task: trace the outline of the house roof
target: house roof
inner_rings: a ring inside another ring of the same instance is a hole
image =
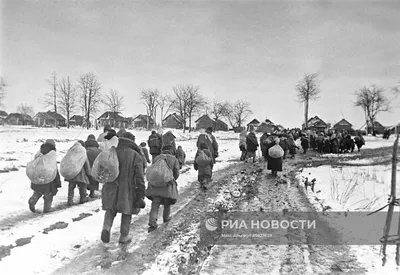
[[[3,111],[0,110],[0,116],[8,116],[7,112]]]
[[[217,119],[219,120],[216,120],[214,121],[218,124],[222,124],[222,125],[227,127],[228,126],[224,121]]]
[[[311,127],[327,127],[327,124],[321,119],[317,116],[313,117],[308,120],[308,126]]]
[[[106,119],[111,118],[116,120],[117,121],[126,121],[128,120],[119,113],[121,112],[114,112],[108,111],[104,113],[99,117],[98,118],[98,119],[102,119],[102,118]]]
[[[252,121],[247,124],[247,126],[251,125],[252,124],[260,124],[260,123],[257,119],[253,119]]]
[[[346,120],[347,119],[343,119],[341,120],[333,126],[334,128],[338,126],[350,126],[350,127],[353,125]]]
[[[181,123],[182,123],[183,119],[179,114],[173,113],[171,114],[170,114],[162,121],[165,121],[171,117],[177,121]]]
[[[69,119],[72,120],[78,120],[76,119],[80,120],[85,118],[84,117],[80,115],[74,115]]]
[[[202,116],[195,121],[195,123],[197,123],[202,120],[207,119],[211,121],[215,121],[209,117],[209,116],[205,114],[205,115]]]
[[[7,119],[14,117],[17,117],[23,120],[32,120],[32,117],[31,116],[27,114],[15,113],[10,113],[7,117]]]
[[[61,115],[57,113],[49,111],[47,112],[41,112],[37,113],[34,117],[40,117],[46,119],[55,120],[53,119],[60,120],[65,120],[65,118]]]
[[[150,116],[146,115],[143,115],[141,114],[137,116],[131,121],[136,121],[141,120],[146,122],[149,121],[151,123],[155,122],[154,121]]]

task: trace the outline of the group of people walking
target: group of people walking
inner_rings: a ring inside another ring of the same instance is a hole
[[[178,198],[177,180],[180,174],[180,170],[185,163],[186,155],[181,146],[176,147],[175,138],[171,130],[164,134],[162,130],[152,131],[147,142],[148,150],[144,141],[138,146],[135,141],[135,135],[123,129],[118,132],[107,125],[97,139],[93,135],[89,135],[86,141],[79,140],[71,148],[86,149],[86,157],[78,174],[65,180],[69,182],[68,189],[67,206],[73,205],[74,191],[77,186],[79,190],[79,204],[88,202],[90,198],[95,198],[95,191],[99,189],[99,183],[92,174],[93,166],[101,152],[108,152],[115,150],[118,162],[118,175],[113,182],[102,182],[101,196],[102,200],[102,208],[105,212],[101,236],[101,240],[107,244],[110,240],[110,231],[117,213],[121,213],[120,243],[124,244],[130,242],[129,232],[132,215],[138,214],[140,210],[146,206],[145,197],[152,201],[149,217],[149,224],[148,233],[158,228],[157,222],[159,209],[163,204],[163,223],[171,221],[171,205],[175,204]],[[201,188],[205,190],[208,182],[212,180],[212,172],[215,160],[218,156],[218,144],[212,133],[212,128],[208,128],[199,135],[197,142],[198,149],[194,162],[194,167],[198,172],[198,178]],[[61,187],[61,177],[56,167],[56,174],[53,180],[44,184],[31,182],[31,187],[33,194],[28,201],[29,208],[32,212],[36,211],[35,207],[39,199],[43,196],[44,200],[43,213],[51,211],[53,198]],[[146,187],[145,180],[146,173],[154,171],[150,167],[145,171],[148,164],[154,165],[160,162],[164,163],[171,174],[171,178],[161,186],[148,182]],[[48,139],[41,146],[36,158],[56,151],[56,145],[54,140]],[[58,167],[55,157],[52,163],[48,165]],[[61,176],[64,171],[61,166]]]

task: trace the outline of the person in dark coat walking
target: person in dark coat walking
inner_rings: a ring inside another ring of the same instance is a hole
[[[272,171],[271,174],[272,176],[276,177],[278,171],[282,171],[282,157],[276,158],[274,158],[270,156],[268,156],[268,160],[267,169]],[[280,140],[276,137],[273,142],[272,142],[268,145],[267,150],[276,145],[279,145]]]
[[[36,212],[35,206],[38,200],[43,196],[44,202],[43,213],[51,212],[52,201],[53,203],[53,198],[58,192],[58,188],[62,187],[61,186],[61,182],[60,175],[57,168],[56,178],[51,182],[46,184],[40,185],[35,184],[31,182],[31,188],[34,192],[28,201],[29,208],[31,212]],[[45,155],[51,151],[56,151],[55,141],[51,139],[47,139],[45,143],[41,145],[40,150],[41,154]]]
[[[283,160],[284,158],[285,160],[289,149],[289,146],[287,142],[287,138],[285,136],[281,136],[280,139],[279,144],[283,150],[284,152]]]
[[[88,159],[87,158],[83,166],[77,176],[70,180],[66,180],[69,182],[68,189],[68,193],[67,204],[68,206],[72,206],[73,204],[74,190],[77,186],[78,187],[80,196],[80,200],[79,203],[81,204],[85,203],[89,201],[89,199],[87,196],[87,185],[91,183],[89,181],[89,177],[91,174],[91,167]],[[84,142],[82,141],[77,141],[83,146],[84,146]]]
[[[185,165],[186,155],[184,151],[183,152],[182,146],[178,146],[176,154],[176,159],[177,157],[180,167],[181,170],[184,163]]]
[[[310,144],[308,139],[307,136],[303,136],[301,139],[301,145],[303,149],[303,153],[306,154],[308,149],[309,149]]]
[[[151,156],[152,154],[152,159],[153,159],[161,153],[162,145],[162,135],[161,135],[155,132],[157,131],[152,131],[147,143],[149,147],[150,151]]]
[[[207,190],[207,184],[211,179],[212,175],[212,171],[214,163],[212,159],[212,155],[208,148],[208,146],[204,143],[200,143],[200,147],[195,156],[194,167],[195,170],[198,171],[198,180],[200,184],[200,188],[203,190]],[[210,158],[210,162],[204,165],[201,165],[197,164],[196,160],[199,156],[200,155],[200,151],[203,151],[207,157],[208,156]]]
[[[163,222],[165,223],[171,220],[170,211],[171,213],[171,205],[175,204],[178,198],[178,194],[177,183],[176,181],[179,177],[179,162],[173,154],[173,149],[171,145],[166,145],[163,149],[162,154],[156,157],[153,161],[154,164],[160,158],[164,158],[168,166],[172,171],[174,179],[175,180],[169,181],[165,187],[155,187],[149,182],[146,192],[146,197],[152,201],[151,208],[149,216],[149,226],[148,231],[149,233],[153,231],[158,228],[157,221],[160,205],[164,205],[163,214]]]
[[[289,136],[287,140],[287,141],[289,148],[289,154],[291,154],[291,158],[294,158],[296,153],[296,149],[298,149],[297,145],[296,145],[292,134],[289,134]]]
[[[89,135],[86,141],[85,142],[85,146],[90,166],[92,169],[94,161],[101,152],[98,142],[96,140],[94,135]],[[86,188],[90,191],[89,197],[91,198],[95,198],[96,196],[94,191],[99,190],[99,182],[94,179],[90,174],[89,177],[89,183]]]
[[[101,236],[101,240],[107,244],[110,240],[110,231],[115,217],[117,213],[121,213],[121,222],[119,243],[124,244],[132,241],[129,236],[131,219],[133,214],[138,214],[141,208],[145,208],[144,194],[145,192],[145,186],[143,170],[143,160],[141,155],[135,150],[137,146],[132,139],[133,135],[129,132],[125,132],[119,139],[118,145],[116,149],[119,163],[119,174],[117,179],[113,182],[105,183],[102,190],[102,209],[105,210],[105,214]]]
[[[140,143],[140,148],[142,152],[143,159],[144,165],[145,163],[144,168],[144,172],[147,166],[147,164],[150,164],[151,163],[149,155],[149,153],[146,147],[146,143],[145,142],[141,142],[143,143]]]
[[[241,155],[240,160],[243,161],[245,160],[247,152],[247,145],[246,143],[247,131],[245,130],[241,132],[239,136],[239,148],[241,152]]]
[[[253,159],[253,163],[255,163],[256,153],[257,150],[259,146],[256,135],[255,134],[255,130],[253,126],[251,126],[250,129],[250,133],[247,135],[246,140],[247,152],[246,159],[250,157]]]
[[[212,143],[212,152],[214,160],[214,163],[216,163],[216,158],[220,157],[219,156],[219,148],[218,143],[215,137],[212,133],[213,132],[213,128],[212,127],[208,127],[206,130],[206,133],[211,137]]]
[[[176,137],[175,136],[172,132],[173,131],[167,131],[162,137],[162,146],[164,147],[168,145],[170,145],[172,149],[171,150],[171,154],[172,152],[173,156],[176,156],[176,150],[177,150],[175,141]]]
[[[356,135],[354,139],[354,140],[358,150],[358,152],[360,152],[360,148],[361,149],[364,144],[365,146],[365,141],[361,134],[362,133],[358,133],[357,137]]]

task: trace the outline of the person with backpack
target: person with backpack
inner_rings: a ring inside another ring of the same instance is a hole
[[[79,204],[81,204],[85,203],[89,201],[89,199],[87,195],[87,185],[90,184],[89,178],[91,173],[91,167],[90,163],[88,159],[87,158],[83,166],[78,174],[73,178],[69,180],[65,180],[69,182],[68,188],[67,203],[68,206],[72,206],[73,204],[74,190],[77,186],[78,187],[80,196]],[[78,142],[83,146],[84,146],[84,142],[80,140]]]
[[[124,244],[128,243],[132,240],[129,234],[132,215],[140,213],[140,209],[145,208],[144,193],[145,195],[145,186],[143,170],[143,158],[137,151],[137,146],[134,142],[134,134],[127,132],[120,137],[116,149],[119,165],[119,173],[117,178],[112,182],[104,183],[102,191],[102,208],[105,212],[101,236],[102,242],[107,243],[110,241],[110,231],[115,217],[117,213],[121,213],[121,222],[119,243]]]
[[[278,137],[275,137],[273,141],[269,144],[267,149],[268,151],[268,160],[267,169],[272,171],[271,174],[273,177],[277,177],[277,175],[278,171],[282,171],[282,158],[284,154],[283,150],[280,146],[279,143],[280,141]]]
[[[35,184],[31,181],[31,188],[33,192],[32,196],[29,198],[28,202],[29,208],[31,212],[36,212],[35,206],[38,200],[43,196],[44,201],[43,212],[44,213],[50,212],[54,196],[58,193],[58,188],[61,188],[61,181],[59,172],[57,168],[56,175],[54,180],[48,183],[44,184]],[[54,139],[47,139],[40,147],[40,154],[45,155],[52,151],[56,152],[56,147]],[[35,159],[40,156],[39,152],[35,155]],[[54,166],[57,167],[57,164],[55,160]]]
[[[282,135],[278,138],[280,138],[279,145],[280,145],[284,152],[283,159],[287,159],[286,158],[289,148],[287,141],[287,140],[286,136]]]
[[[267,147],[270,142],[270,134],[268,132],[264,132],[262,136],[260,138],[260,145],[262,156],[263,156],[265,161],[267,160]]]
[[[212,143],[212,147],[214,163],[216,162],[216,158],[220,157],[219,156],[218,148],[218,144],[216,139],[214,135],[212,134],[213,130],[213,128],[212,127],[208,127],[206,130],[206,132],[211,138]]]
[[[153,159],[161,153],[162,145],[162,135],[158,133],[155,132],[157,131],[152,131],[147,143],[149,147],[150,151],[151,156],[152,154],[152,159]]]
[[[96,140],[94,135],[89,135],[86,141],[85,140],[85,145],[88,161],[89,159],[90,168],[92,169],[94,161],[101,152],[98,142]],[[91,175],[88,175],[89,181],[89,185],[88,183],[87,188],[90,192],[89,197],[91,198],[95,198],[96,196],[94,191],[99,190],[99,182],[94,179]]]
[[[179,162],[173,154],[173,148],[170,144],[163,147],[162,153],[154,159],[151,167],[147,170],[146,175],[148,182],[148,186],[146,190],[146,197],[152,201],[151,208],[149,215],[149,223],[148,232],[150,233],[158,228],[157,222],[160,205],[164,205],[163,212],[163,222],[166,223],[171,220],[171,205],[175,204],[178,198],[177,180],[179,177]],[[162,176],[161,181],[167,178],[168,182],[157,182],[153,180],[154,174],[159,171],[158,177]],[[154,169],[156,166],[159,170]]]
[[[360,152],[360,148],[361,149],[364,144],[365,146],[365,141],[360,132],[358,132],[356,136],[354,138],[355,145],[357,146],[358,152]]]
[[[253,159],[253,163],[255,163],[256,153],[257,150],[259,145],[256,137],[255,132],[254,126],[250,126],[250,133],[247,135],[246,140],[247,153],[246,157],[246,161],[247,163],[247,158],[251,158],[250,157]]]
[[[203,190],[207,190],[207,184],[211,179],[212,175],[212,171],[214,163],[212,159],[212,157],[211,153],[208,148],[208,146],[204,143],[200,143],[200,147],[195,156],[194,167],[195,170],[198,171],[198,180],[200,184],[200,188]]]
[[[180,167],[181,170],[183,165],[184,164],[186,159],[186,155],[182,148],[182,146],[178,146],[176,154],[176,156],[178,160]]]

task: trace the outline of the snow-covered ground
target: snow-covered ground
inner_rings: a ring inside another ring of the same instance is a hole
[[[307,177],[309,181],[316,179],[315,189],[313,193],[308,187],[307,195],[316,208],[320,210],[329,206],[329,211],[361,211],[372,212],[387,204],[388,196],[390,194],[391,178],[391,165],[372,165],[381,161],[386,157],[378,156],[371,158],[348,160],[340,162],[344,164],[357,164],[357,166],[332,167],[327,165],[311,168],[304,168],[302,172],[298,175],[299,182],[304,182]],[[396,266],[394,257],[395,253],[395,245],[388,246],[387,256],[388,254],[387,264],[382,268],[382,264],[379,245],[371,246],[357,246],[355,245],[350,247],[355,251],[359,261],[366,267],[370,274],[398,274],[399,270]],[[368,136],[365,139],[367,144],[361,149],[372,149],[393,146],[395,137],[391,136],[390,140],[385,140]],[[358,152],[351,154],[334,154],[320,155],[324,158],[341,158],[345,159],[355,154],[360,155]],[[397,182],[400,178],[400,168],[398,165],[397,172]],[[396,197],[400,198],[400,189],[398,185]],[[395,207],[396,215],[400,215],[399,208]],[[387,211],[387,207],[385,209],[381,211]],[[390,232],[394,234],[397,232]]]
[[[30,244],[13,248],[10,256],[3,258],[0,262],[0,269],[8,275],[11,270],[13,274],[47,274],[58,267],[64,261],[72,258],[99,241],[104,212],[97,210],[101,208],[101,200],[95,200],[85,204],[71,207],[44,215],[40,213],[43,206],[42,198],[37,204],[38,214],[29,212],[27,201],[32,194],[29,181],[25,174],[25,164],[31,160],[43,141],[50,138],[56,140],[57,156],[59,162],[74,142],[80,139],[85,141],[89,134],[93,134],[97,137],[102,131],[87,130],[79,128],[66,130],[65,129],[18,127],[1,127],[0,132],[1,145],[0,156],[0,169],[11,168],[17,168],[18,170],[0,174],[0,225],[2,229],[0,236],[0,246],[16,245],[15,241],[21,238],[32,238]],[[218,132],[214,134],[218,140],[220,156],[215,166],[215,171],[222,169],[230,164],[229,160],[237,160],[240,154],[238,147],[238,134]],[[186,153],[188,161],[192,161],[196,152],[196,139],[199,133],[185,133],[173,130],[177,138],[176,145],[181,145]],[[178,178],[178,188],[181,193],[190,183],[197,181],[197,171],[191,169]],[[55,197],[53,203],[53,208],[67,203],[67,182],[63,182],[63,186]],[[69,224],[65,229],[51,231],[46,234],[42,233],[43,229],[61,221]],[[147,140],[150,132],[133,130],[137,144]],[[147,215],[150,207],[150,201],[146,200],[147,207],[134,217],[133,221],[143,215]],[[80,213],[87,213],[91,216],[75,223],[72,219],[79,217]],[[10,218],[16,218],[20,216],[22,221],[7,227]],[[79,195],[76,189],[75,196],[75,203],[77,203]],[[113,228],[113,232],[120,230],[117,223]],[[22,258],[27,259],[23,265],[19,264]],[[28,259],[25,255],[30,255]]]

